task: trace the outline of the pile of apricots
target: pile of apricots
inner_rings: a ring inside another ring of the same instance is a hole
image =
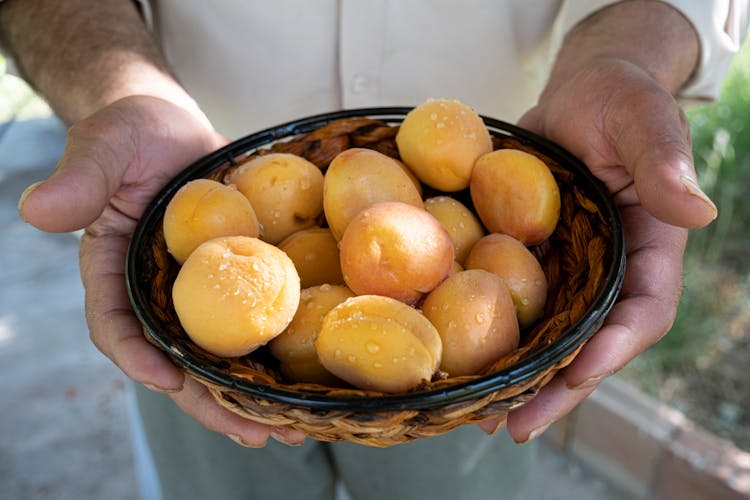
[[[370,149],[354,148],[341,152],[324,170],[293,154],[273,153],[256,156],[237,167],[221,182],[204,178],[186,183],[169,202],[162,223],[168,251],[181,266],[172,290],[175,311],[189,338],[202,348],[220,357],[241,357],[265,345],[277,359],[286,380],[395,393],[411,390],[438,375],[452,377],[477,374],[502,356],[518,348],[521,331],[541,317],[547,294],[547,280],[530,247],[544,241],[555,229],[560,213],[559,187],[546,164],[531,153],[512,149],[493,150],[491,137],[482,119],[472,108],[456,100],[430,99],[409,112],[397,132],[396,143],[402,162]],[[473,211],[450,194],[469,190]],[[424,198],[423,185],[443,194]]]

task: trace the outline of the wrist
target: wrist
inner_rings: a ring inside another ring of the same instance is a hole
[[[116,72],[112,73],[112,77],[102,84],[101,88],[87,96],[82,96],[80,100],[83,105],[70,118],[74,121],[83,118],[112,103],[126,97],[133,96],[151,96],[167,101],[189,112],[208,127],[212,128],[208,119],[195,101],[175,79],[164,69],[156,66],[147,61],[131,61],[127,64],[121,64]]]
[[[598,11],[580,22],[568,33],[558,54],[543,95],[548,94],[586,68],[617,60],[635,65],[647,73],[665,89],[674,95],[690,78],[696,69],[700,58],[700,42],[695,28],[682,13],[666,3],[656,0],[631,0],[613,4]]]

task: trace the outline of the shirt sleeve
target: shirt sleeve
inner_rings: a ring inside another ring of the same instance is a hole
[[[748,0],[668,0],[664,2],[681,12],[696,30],[700,43],[700,59],[694,74],[678,93],[677,98],[684,102],[697,101],[710,101],[717,98],[733,57],[737,54],[747,34],[748,26]],[[559,49],[565,35],[578,23],[597,11],[614,3],[612,0],[565,0],[561,6],[553,30],[553,55]]]
[[[707,1],[675,0],[668,3],[680,10],[693,25],[699,37],[701,48],[700,61],[693,76],[680,91],[678,97],[689,100],[708,101],[716,99],[720,92],[722,83],[728,71],[733,58],[740,49],[746,37],[748,29],[748,0],[721,0]]]

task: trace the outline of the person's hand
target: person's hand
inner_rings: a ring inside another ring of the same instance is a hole
[[[166,101],[151,97],[135,96],[121,99],[71,127],[63,155],[51,177],[26,189],[19,202],[19,211],[25,220],[41,230],[53,232],[65,232],[85,228],[80,247],[80,269],[86,293],[86,317],[93,343],[129,377],[155,390],[166,393],[186,412],[207,428],[222,433],[247,446],[262,446],[272,432],[277,439],[291,443],[299,442],[305,437],[296,432],[276,431],[264,425],[253,423],[221,407],[203,385],[184,375],[165,355],[146,341],[140,324],[131,309],[125,286],[125,256],[130,237],[147,204],[173,176],[195,159],[225,144],[226,140],[194,115]]]
[[[541,434],[549,425],[569,412],[592,392],[601,380],[613,374],[666,333],[673,323],[681,291],[682,260],[689,228],[704,226],[716,218],[717,208],[697,186],[687,120],[672,96],[647,73],[626,61],[605,59],[585,67],[563,85],[544,94],[537,105],[523,116],[518,124],[556,142],[581,159],[606,186],[612,195],[624,222],[627,263],[622,291],[601,329],[584,347],[572,363],[556,375],[533,400],[507,416],[507,430],[517,442],[525,442]],[[500,424],[495,420],[481,424],[486,431],[493,431]]]

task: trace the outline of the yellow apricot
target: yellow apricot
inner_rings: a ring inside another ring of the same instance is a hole
[[[466,269],[483,269],[497,275],[504,281],[510,292],[517,309],[518,321],[522,328],[528,327],[543,314],[547,293],[547,280],[540,263],[527,247],[517,239],[505,234],[493,233],[482,238],[473,247],[465,263]]]
[[[474,163],[481,155],[492,151],[492,142],[487,128],[479,115],[470,107],[456,100],[440,99],[431,99],[410,110],[400,127],[396,137],[397,146],[403,162],[410,168],[421,181],[432,187],[445,192],[464,190],[468,185]]]
[[[471,177],[470,192],[477,214],[490,232],[509,234],[527,245],[536,245],[545,240],[554,230],[559,219],[561,202],[559,188],[549,168],[542,160],[531,154],[520,150],[510,149],[501,149],[485,155],[477,160]]]
[[[359,388],[392,393],[403,392],[430,380],[439,365],[442,351],[440,336],[434,326],[417,310],[399,301],[386,297],[374,295],[361,295],[347,300],[330,310],[323,320],[322,328],[315,342],[320,361],[328,370],[342,379]]]
[[[187,183],[178,190],[169,202],[165,210],[163,228],[166,245],[169,252],[181,265],[200,244],[216,237],[238,235],[257,237],[259,233],[259,223],[253,208],[248,200],[233,187],[208,179],[198,179]]]
[[[344,286],[332,286],[327,284],[303,289],[301,293],[299,307],[293,319],[286,329],[268,344],[271,353],[280,361],[282,372],[291,380],[297,382],[317,383],[323,385],[338,385],[333,375],[320,364],[314,342],[321,329],[324,316],[335,306],[354,296],[350,289]]]
[[[474,213],[459,201],[449,196],[436,196],[424,200],[425,209],[437,219],[449,233],[454,243],[455,260],[459,263],[463,263],[472,247],[485,233],[484,229]]]
[[[287,255],[276,247],[255,238],[239,236],[211,239],[195,249],[182,266],[175,280],[172,292],[174,307],[181,325],[194,343],[217,356],[230,357],[242,356],[265,344],[283,331],[294,317],[300,299],[300,282],[294,265]]]
[[[453,243],[448,233],[437,220],[425,210],[400,202],[381,202],[363,210],[351,221],[339,243],[341,266],[345,282],[357,295],[372,294],[388,296],[412,305],[439,284],[449,273],[454,261]]]
[[[278,246],[282,250],[289,256],[294,263],[300,277],[302,289],[324,284],[335,285],[344,284],[340,263],[338,243],[328,228],[315,227],[296,232],[284,239]]]
[[[273,153],[257,157],[239,166],[227,179],[226,183],[236,185],[238,190],[246,196],[255,210],[261,226],[261,238],[268,243],[277,244],[292,233],[316,225],[323,210],[323,175],[319,168],[300,156],[284,153]]]
[[[479,269],[465,271],[452,275],[426,296],[421,308],[424,315],[437,329],[442,339],[443,353],[440,368],[451,376],[457,376],[478,374],[485,367],[518,347],[520,337],[515,305],[508,289],[500,277],[490,272]]]
[[[449,272],[449,276],[464,271],[464,269],[462,265],[456,261],[454,261],[452,265],[451,269]]]
[[[348,224],[359,212],[379,202],[398,201],[422,208],[423,204],[420,192],[401,163],[377,151],[360,148],[352,148],[342,152],[334,158],[326,171],[324,182],[324,210],[327,222],[335,238],[340,241]]]

